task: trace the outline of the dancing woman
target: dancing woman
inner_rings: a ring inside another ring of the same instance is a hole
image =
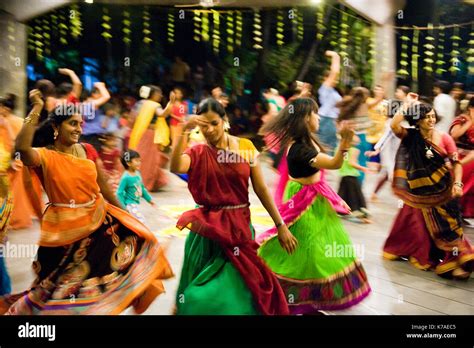
[[[12,193],[8,173],[11,163],[11,154],[13,149],[14,135],[9,123],[0,114],[0,250],[7,241],[7,231],[13,208],[13,204]],[[11,282],[7,270],[5,262],[5,256],[3,252],[0,256],[0,296],[11,293]]]
[[[460,212],[456,198],[462,197],[462,167],[458,160],[456,146],[453,140],[448,134],[435,129],[436,117],[435,111],[428,103],[410,102],[403,111],[394,116],[391,125],[393,131],[402,141],[396,156],[393,184],[394,193],[403,200],[404,204],[397,217],[384,247],[384,257],[390,260],[395,260],[405,256],[417,268],[425,270],[433,268],[438,275],[463,279],[468,278],[473,269],[474,259],[474,252],[468,240],[463,234]],[[413,128],[405,128],[400,125],[404,117]]]
[[[314,135],[319,127],[318,107],[314,100],[307,98],[300,98],[289,103],[274,120],[267,125],[267,130],[279,135],[277,139],[283,146],[288,147],[287,159],[290,178],[284,194],[284,203],[280,208],[280,212],[285,222],[298,241],[298,247],[293,254],[287,255],[276,240],[274,228],[258,236],[257,241],[262,244],[259,250],[259,254],[276,275],[282,286],[289,302],[291,312],[295,314],[310,313],[322,309],[342,309],[356,304],[368,295],[370,289],[364,269],[355,256],[355,250],[336,212],[349,213],[347,204],[334,192],[324,179],[323,169],[337,169],[341,167],[344,155],[350,147],[353,134],[350,123],[343,122],[340,129],[341,142],[333,157],[325,154]]]
[[[177,225],[181,230],[187,227],[191,231],[186,240],[184,261],[176,300],[177,314],[232,314],[239,315],[258,314],[269,315],[288,314],[288,306],[283,292],[276,278],[256,253],[258,245],[254,241],[254,232],[250,221],[249,198],[249,177],[257,195],[277,226],[279,242],[286,252],[292,253],[296,247],[296,241],[282,220],[267,190],[257,158],[257,151],[251,141],[229,135],[224,130],[224,124],[227,118],[223,107],[216,99],[208,98],[200,103],[197,112],[198,116],[194,116],[185,126],[173,153],[171,163],[171,172],[189,174],[188,187],[199,208],[185,212],[178,220]],[[207,144],[199,144],[185,150],[189,133],[197,124],[206,138]]]
[[[144,89],[148,99],[140,103],[140,108],[131,133],[128,148],[137,151],[143,159],[141,170],[143,181],[148,191],[155,192],[167,183],[166,173],[162,169],[167,161],[167,157],[162,153],[163,149],[170,144],[169,131],[165,118],[171,113],[175,98],[174,91],[170,95],[170,100],[165,109],[163,109],[160,103],[163,96],[161,88],[154,86],[143,86],[141,92],[141,94]]]
[[[33,106],[16,141],[16,148],[26,166],[35,168],[39,175],[50,202],[42,217],[38,254],[32,266],[37,276],[30,289],[22,293],[0,298],[0,312],[11,314],[118,314],[132,304],[138,313],[144,311],[155,297],[164,290],[160,280],[171,277],[172,272],[160,246],[153,235],[143,224],[121,209],[115,197],[106,186],[105,178],[93,162],[87,158],[85,147],[78,143],[81,132],[82,116],[78,114],[69,115],[64,112],[72,109],[58,106],[44,123],[37,130],[45,146],[36,149],[31,146],[43,103],[39,91],[34,90],[29,93]]]
[[[474,97],[471,97],[466,114],[456,117],[450,129],[450,134],[456,142],[457,147],[459,151],[459,155],[460,161],[463,166],[463,176],[462,180],[464,185],[463,192],[460,202],[463,209],[463,218],[474,218]]]

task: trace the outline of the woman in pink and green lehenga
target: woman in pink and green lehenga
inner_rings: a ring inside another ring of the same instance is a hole
[[[345,122],[341,129],[341,144],[334,157],[325,154],[314,135],[319,125],[319,119],[317,105],[311,98],[299,98],[289,103],[267,126],[269,131],[279,134],[278,140],[282,146],[288,147],[287,162],[290,179],[284,192],[284,202],[279,210],[284,221],[298,241],[298,247],[293,254],[287,254],[280,246],[274,228],[257,237],[257,242],[262,243],[259,249],[259,254],[276,275],[286,295],[292,314],[305,314],[324,309],[340,309],[349,307],[359,302],[369,294],[370,289],[365,272],[360,262],[356,259],[353,246],[336,212],[349,214],[348,206],[330,187],[325,181],[322,169],[337,169],[342,165],[344,154],[350,146],[353,135],[350,123]]]

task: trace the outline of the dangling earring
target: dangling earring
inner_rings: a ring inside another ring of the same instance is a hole
[[[58,136],[58,132],[56,129],[54,132],[54,140],[56,140]]]
[[[230,123],[228,121],[224,121],[224,131],[228,131],[231,127],[230,128]]]

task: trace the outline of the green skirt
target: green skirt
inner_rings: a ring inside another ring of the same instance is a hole
[[[291,305],[310,304],[313,309],[337,309],[347,307],[358,302],[370,292],[370,288],[363,267],[357,259],[354,247],[339,218],[329,202],[324,196],[319,195],[316,199],[289,228],[292,233],[298,241],[298,246],[294,253],[290,255],[281,247],[276,236],[269,239],[263,243],[259,249],[258,253],[278,278],[287,297],[291,310]],[[285,190],[284,199],[286,201],[295,195],[303,186],[297,182],[289,181]]]
[[[186,239],[185,250],[185,255],[176,301],[178,315],[256,315],[260,313],[255,308],[252,294],[239,273],[227,257],[217,242],[201,236],[191,231]]]

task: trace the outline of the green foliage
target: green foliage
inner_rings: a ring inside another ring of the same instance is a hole
[[[299,43],[291,43],[289,44],[270,49],[269,49],[266,62],[268,77],[279,88],[286,88],[288,84],[294,80],[302,63],[305,56],[306,52],[298,52]]]

